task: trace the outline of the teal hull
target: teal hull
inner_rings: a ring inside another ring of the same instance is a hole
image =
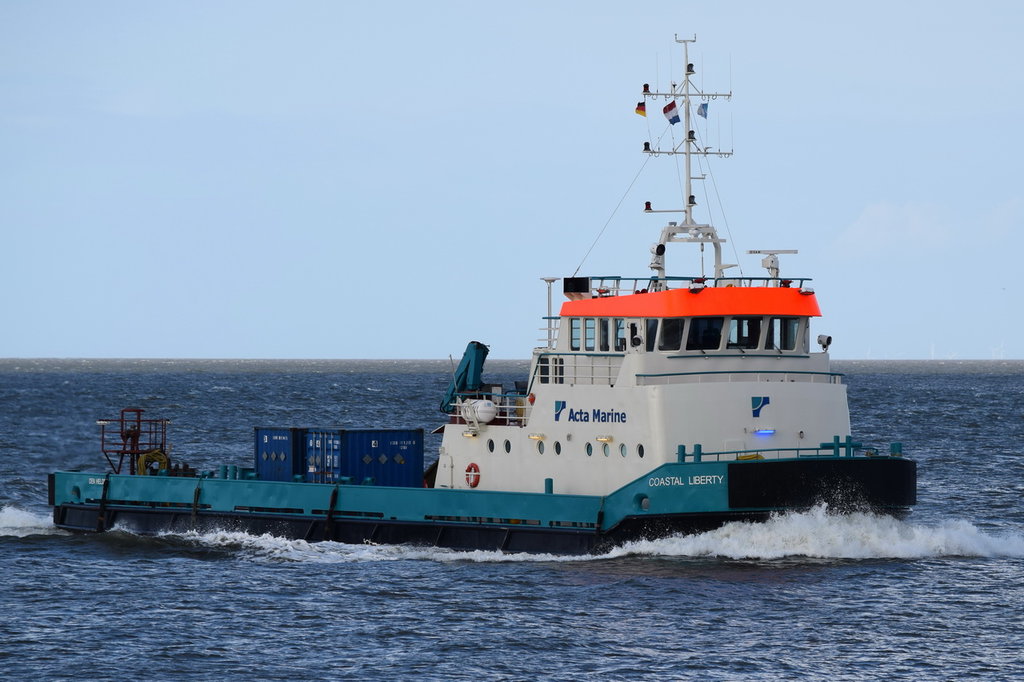
[[[606,496],[321,484],[294,482],[57,472],[50,475],[50,498],[56,526],[76,531],[101,532],[116,527],[143,533],[233,529],[317,541],[412,543],[467,549],[576,553],[591,552],[629,540],[711,528],[731,520],[760,520],[776,513],[804,509],[822,502],[837,510],[862,509],[894,514],[905,514],[916,501],[916,464],[898,457],[873,458],[840,456],[761,461],[668,463]]]

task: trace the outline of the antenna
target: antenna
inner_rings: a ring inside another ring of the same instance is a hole
[[[692,122],[691,100],[697,98],[705,103],[720,98],[731,100],[732,92],[721,93],[704,91],[694,85],[693,80],[695,73],[693,65],[689,60],[689,46],[696,41],[696,34],[691,38],[680,39],[676,33],[675,41],[683,46],[684,59],[683,76],[680,83],[674,83],[668,92],[652,91],[645,85],[642,93],[645,103],[649,98],[657,102],[658,98],[668,102],[663,111],[669,119],[670,124],[683,123],[683,141],[669,150],[655,149],[648,143],[644,143],[643,152],[653,156],[682,154],[684,158],[684,207],[678,211],[684,214],[682,223],[670,222],[663,228],[658,244],[654,246],[655,255],[650,264],[656,275],[652,288],[656,290],[663,288],[665,279],[664,248],[668,242],[687,242],[713,245],[715,258],[715,278],[721,278],[727,268],[735,267],[735,264],[724,264],[722,260],[721,245],[725,240],[720,238],[712,225],[696,222],[693,216],[693,209],[698,205],[692,187],[693,180],[704,180],[704,174],[695,176],[692,167],[692,156],[717,156],[723,158],[731,156],[733,152],[698,146]],[[653,210],[648,201],[644,212],[662,212]],[[674,102],[682,99],[682,113]]]

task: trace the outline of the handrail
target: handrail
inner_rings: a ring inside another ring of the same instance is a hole
[[[753,381],[758,381],[762,375],[769,375],[775,377],[781,376],[783,381],[811,383],[818,383],[841,384],[845,374],[836,372],[811,371],[799,370],[715,370],[711,371],[687,372],[653,373],[636,374],[639,385],[661,385],[675,383],[705,383],[702,377],[725,377],[742,376],[744,381],[749,381],[751,376],[757,376]]]
[[[524,426],[528,420],[532,406],[529,402],[527,395],[518,392],[508,393],[501,393],[482,391],[478,392],[460,393],[455,394],[457,407],[450,416],[454,423],[464,423],[474,428],[478,428],[481,422],[489,424],[502,424]],[[491,401],[494,405],[496,412],[494,419],[483,422],[475,408],[471,407],[473,401],[483,400]]]
[[[709,374],[790,374],[821,375],[833,377],[844,377],[845,373],[820,371],[798,370],[707,370],[709,371],[685,372],[647,373],[636,374],[639,377],[678,376],[685,376]]]
[[[700,444],[695,444],[689,453],[685,445],[677,445],[677,462],[682,463],[697,463],[709,461],[748,461],[768,459],[831,458],[841,457],[902,458],[902,444],[897,442],[891,443],[889,454],[881,453],[877,448],[867,447],[848,436],[843,440],[835,435],[831,443],[822,443],[818,446],[790,448],[763,448],[740,450],[727,450],[712,452],[704,452]],[[786,453],[792,453],[793,457],[785,457]]]
[[[674,289],[691,287],[695,283],[708,287],[752,287],[756,286],[769,287],[793,288],[800,289],[813,279],[806,277],[754,277],[744,276],[713,278],[695,276],[639,277],[605,276],[589,276],[591,292],[598,297],[631,294],[652,288]]]
[[[530,381],[530,386],[537,383],[600,385],[614,385],[618,378],[625,354],[619,351],[595,351],[577,352],[551,351],[538,354]]]

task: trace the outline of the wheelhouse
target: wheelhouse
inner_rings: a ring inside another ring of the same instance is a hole
[[[734,279],[723,286],[694,286],[656,291],[642,290],[617,296],[600,287],[590,298],[581,297],[580,292],[568,293],[570,300],[563,304],[561,311],[562,328],[555,349],[560,352],[605,353],[644,352],[650,353],[739,354],[757,353],[801,355],[809,352],[809,317],[821,316],[813,290],[789,286],[791,280],[774,280],[775,286],[739,286]]]

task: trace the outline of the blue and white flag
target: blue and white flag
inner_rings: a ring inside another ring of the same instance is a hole
[[[675,124],[680,123],[681,120],[677,110],[676,103],[673,101],[663,108],[663,112],[670,124]]]
[[[699,104],[697,108],[697,114],[702,117],[706,119],[707,118],[708,104],[707,102]]]

